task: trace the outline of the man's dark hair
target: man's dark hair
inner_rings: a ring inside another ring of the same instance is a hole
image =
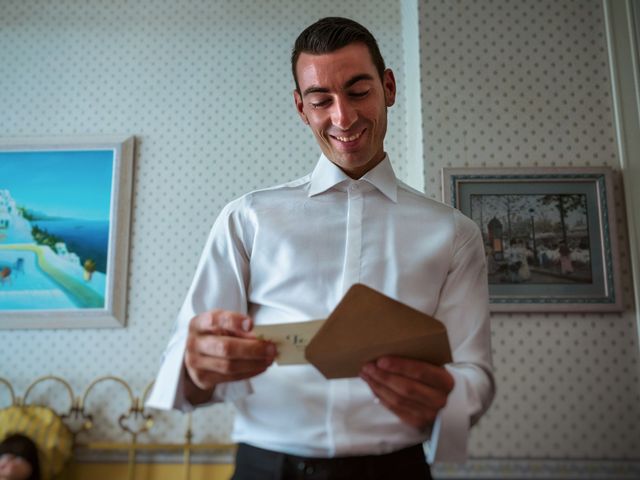
[[[0,456],[4,454],[11,454],[22,458],[25,460],[31,465],[32,469],[31,475],[26,480],[40,480],[41,478],[40,465],[37,446],[30,438],[21,434],[12,434],[5,438],[0,444]]]
[[[385,65],[376,40],[370,32],[362,25],[348,18],[336,17],[327,17],[319,20],[305,29],[298,37],[295,42],[291,57],[292,71],[297,91],[300,92],[296,71],[297,61],[301,53],[316,55],[330,53],[353,43],[362,43],[366,45],[379,75],[382,80],[385,69]]]

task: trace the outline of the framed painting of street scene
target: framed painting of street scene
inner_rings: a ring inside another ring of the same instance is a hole
[[[491,311],[620,311],[622,307],[613,193],[613,172],[606,168],[490,169],[445,168],[442,173],[444,201],[457,208],[476,223],[481,231],[487,264]]]
[[[134,138],[130,137],[103,137],[72,138],[26,138],[0,139],[0,329],[38,328],[80,328],[123,326],[125,322],[127,270]]]

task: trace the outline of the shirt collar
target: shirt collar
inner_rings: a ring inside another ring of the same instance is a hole
[[[322,193],[339,184],[346,181],[354,181],[337,166],[333,163],[323,154],[322,154],[311,176],[310,185],[308,196],[310,197]],[[370,184],[376,188],[394,203],[397,202],[397,180],[390,161],[387,154],[385,158],[377,165],[360,179]]]

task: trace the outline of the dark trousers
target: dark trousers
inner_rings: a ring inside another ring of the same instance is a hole
[[[421,445],[406,448],[389,454],[347,457],[321,458],[300,457],[267,450],[240,443],[236,455],[236,466],[232,480],[397,480],[432,480],[430,470]]]

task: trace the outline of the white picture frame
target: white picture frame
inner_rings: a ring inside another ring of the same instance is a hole
[[[133,136],[97,136],[0,138],[0,329],[25,329],[123,327],[126,323],[128,262],[135,140]]]

